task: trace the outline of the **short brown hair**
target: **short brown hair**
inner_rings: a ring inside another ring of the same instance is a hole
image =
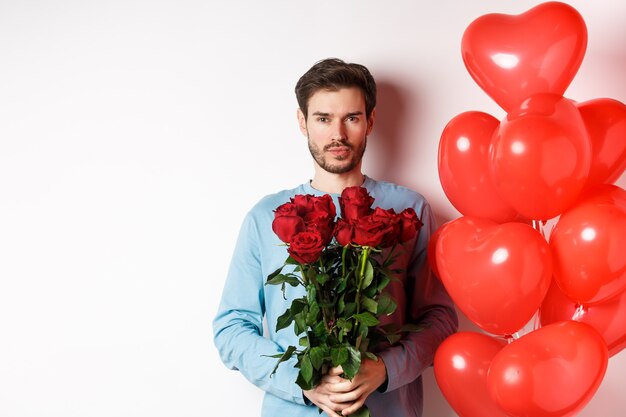
[[[368,119],[376,105],[376,84],[374,78],[366,67],[362,65],[354,63],[348,63],[336,58],[329,58],[320,61],[313,65],[298,81],[295,88],[296,97],[300,108],[306,119],[308,108],[308,101],[313,94],[320,90],[326,90],[335,91],[341,88],[352,87],[357,87],[363,92],[365,101],[366,113]]]

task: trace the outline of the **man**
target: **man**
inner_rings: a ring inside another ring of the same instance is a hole
[[[421,372],[432,364],[435,350],[445,338],[456,331],[458,324],[453,304],[440,283],[430,272],[426,258],[428,240],[433,229],[433,220],[429,205],[421,195],[404,187],[371,179],[361,172],[362,157],[375,120],[376,84],[369,71],[362,65],[346,63],[337,59],[326,59],[316,64],[297,82],[298,120],[301,131],[307,138],[314,165],[313,179],[295,188],[267,196],[254,206],[245,218],[231,263],[218,312],[213,322],[215,343],[223,361],[229,368],[240,370],[246,378],[266,392],[262,408],[262,416],[275,417],[318,416],[318,407],[331,417],[355,413],[365,402],[374,417],[420,417],[422,410],[422,393]],[[363,185],[381,208],[393,208],[398,212],[409,207],[414,209],[424,224],[401,266],[405,270],[386,289],[399,305],[390,320],[397,323],[413,323],[425,325],[423,331],[405,334],[399,342],[376,353],[379,361],[364,359],[358,373],[351,381],[342,378],[342,368],[331,369],[318,386],[304,393],[295,382],[299,370],[294,368],[295,358],[279,366],[276,373],[270,377],[277,359],[268,357],[285,351],[289,345],[298,346],[298,338],[291,329],[274,330],[277,318],[290,306],[293,299],[302,296],[301,287],[287,289],[287,300],[278,286],[264,285],[268,275],[282,265],[286,257],[286,251],[272,230],[273,210],[297,194],[331,195],[337,208],[337,199],[343,188]],[[263,335],[263,321],[264,315],[269,325],[268,336]]]

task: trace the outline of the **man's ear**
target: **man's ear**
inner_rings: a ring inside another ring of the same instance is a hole
[[[300,108],[298,108],[297,111],[297,115],[299,126],[301,131],[304,136],[307,136],[306,117]]]
[[[376,114],[376,108],[374,108],[371,113],[370,116],[367,121],[368,124],[367,129],[367,135],[369,135],[373,128]]]

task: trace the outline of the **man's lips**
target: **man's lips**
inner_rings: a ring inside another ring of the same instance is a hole
[[[347,155],[350,151],[350,147],[344,146],[335,146],[328,148],[326,151],[336,156],[343,156]]]

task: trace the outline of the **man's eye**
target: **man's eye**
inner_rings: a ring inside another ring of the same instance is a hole
[[[358,121],[358,118],[355,116],[349,116],[347,119],[347,121],[354,122]]]
[[[329,120],[325,117],[320,117],[319,116],[318,121],[324,123],[328,121]]]

